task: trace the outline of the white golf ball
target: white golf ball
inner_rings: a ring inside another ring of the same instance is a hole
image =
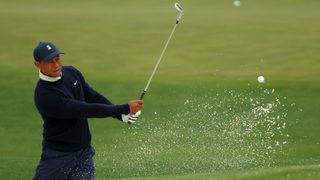
[[[234,2],[234,6],[239,7],[241,5],[240,0],[235,0]]]
[[[264,83],[265,81],[265,80],[264,76],[259,76],[257,80],[258,80],[259,83]]]

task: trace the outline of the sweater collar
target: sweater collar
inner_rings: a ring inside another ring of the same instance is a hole
[[[55,82],[61,79],[62,75],[62,71],[60,75],[61,76],[55,77],[51,77],[44,74],[39,70],[39,75],[40,79],[48,82]]]

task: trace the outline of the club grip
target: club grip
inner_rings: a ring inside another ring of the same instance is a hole
[[[146,91],[144,90],[141,95],[139,99],[142,100],[143,100],[143,99],[145,95]]]

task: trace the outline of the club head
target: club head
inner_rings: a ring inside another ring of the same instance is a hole
[[[175,9],[181,13],[183,13],[183,9],[181,5],[177,3],[175,3]]]

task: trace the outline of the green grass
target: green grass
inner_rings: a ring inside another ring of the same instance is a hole
[[[132,179],[319,179],[320,150],[320,114],[318,110],[320,106],[320,65],[319,61],[320,27],[318,20],[320,16],[318,9],[320,2],[315,0],[303,1],[299,0],[263,1],[245,0],[240,8],[235,8],[230,1],[182,1],[185,12],[156,75],[146,96],[143,114],[136,126],[128,127],[112,119],[91,119],[90,123],[93,139],[93,144],[96,149],[95,163],[97,171],[96,179],[115,179],[119,178]],[[1,1],[0,12],[0,37],[1,41],[0,56],[0,179],[31,179],[41,154],[42,121],[33,103],[33,95],[38,73],[33,64],[32,50],[38,42],[46,40],[54,42],[66,54],[62,56],[64,65],[72,65],[80,69],[89,84],[116,103],[124,103],[139,96],[147,80],[169,34],[177,15],[173,8],[174,1],[165,0],[159,1],[138,0],[134,1],[61,1],[49,2],[37,0],[24,1],[20,0]],[[265,107],[269,104],[276,104],[276,99],[280,100],[279,106],[273,108],[271,112],[256,117],[252,110],[258,107]],[[256,79],[261,73],[266,77],[266,84],[258,85]],[[277,124],[286,123],[286,127],[277,129]],[[252,105],[251,98],[262,104]],[[280,146],[274,145],[278,141],[287,143]],[[273,137],[265,132],[275,133]],[[273,149],[265,150],[271,144]],[[268,119],[276,124],[268,123]],[[272,120],[278,116],[279,120]]]
[[[176,180],[181,179],[185,180],[200,179],[200,180],[205,179],[220,179],[224,180],[235,179],[239,180],[252,179],[260,179],[258,180],[268,179],[316,179],[320,178],[319,169],[319,165],[307,165],[303,166],[278,167],[274,168],[257,170],[231,172],[220,172],[213,174],[200,174],[192,175],[170,176],[157,177],[133,178],[124,178],[130,180],[139,179],[143,179],[147,180],[148,179],[152,180],[163,179],[172,179]]]

